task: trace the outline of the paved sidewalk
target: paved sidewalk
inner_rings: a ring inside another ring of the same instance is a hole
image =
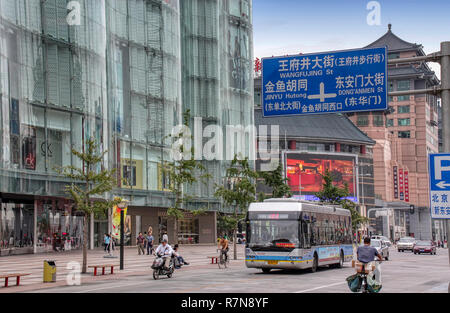
[[[67,275],[71,270],[66,268],[69,262],[79,262],[81,267],[82,261],[82,255],[81,251],[70,251],[70,252],[21,255],[0,257],[0,274],[22,272],[32,274],[21,279],[21,286],[15,287],[15,279],[11,280],[10,287],[4,288],[4,282],[0,278],[0,293],[29,291],[66,285],[66,279]],[[137,248],[133,247],[126,247],[124,253],[124,271],[119,271],[119,249],[115,250],[113,255],[118,258],[103,258],[106,254],[102,249],[88,251],[88,265],[109,264],[118,264],[114,269],[114,275],[109,275],[110,269],[105,269],[106,276],[93,276],[93,269],[88,269],[88,273],[81,276],[82,284],[106,280],[120,280],[122,277],[140,275],[151,275],[151,265],[155,257],[150,255],[138,255]],[[217,255],[217,246],[211,245],[180,245],[180,253],[190,265],[182,267],[182,271],[187,270],[212,267],[217,267],[217,264],[212,265],[211,260],[206,257],[212,255]],[[57,268],[57,283],[43,283],[43,260],[51,260],[55,261]],[[244,245],[237,245],[238,257],[238,261],[232,262],[243,266],[244,254]],[[232,244],[229,252],[229,256],[233,257]]]

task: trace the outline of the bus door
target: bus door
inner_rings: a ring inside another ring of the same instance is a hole
[[[303,252],[302,255],[306,255],[311,252],[311,235],[312,231],[311,218],[311,213],[307,212],[303,212],[299,221],[299,235],[301,247],[303,248]]]

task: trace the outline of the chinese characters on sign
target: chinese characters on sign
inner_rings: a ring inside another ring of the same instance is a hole
[[[394,188],[394,198],[397,199],[398,199],[398,171],[397,173],[398,167],[396,166],[394,166],[393,169]]]
[[[255,64],[254,68],[255,74],[259,74],[261,71],[262,66],[261,65],[261,60],[258,58],[255,59]]]
[[[323,53],[312,55],[304,55],[268,58],[262,59],[262,91],[264,116],[311,114],[381,110],[387,110],[387,69],[386,48],[365,49]]]
[[[403,173],[403,169],[399,169],[399,175],[398,173],[399,179],[399,184],[400,196],[400,200],[404,200],[404,182]]]
[[[430,154],[429,159],[430,192],[430,197],[431,217],[437,219],[450,219],[450,205],[449,201],[450,197],[450,154]]]
[[[404,173],[404,180],[405,196],[405,201],[408,202],[409,202],[409,183],[408,174],[409,172],[405,170]]]

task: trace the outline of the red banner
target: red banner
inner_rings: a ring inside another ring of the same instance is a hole
[[[393,168],[393,175],[394,191],[394,198],[397,199],[398,199],[398,168],[399,167],[395,166]]]
[[[400,196],[400,200],[404,200],[404,178],[403,169],[399,169],[399,186]]]
[[[405,195],[405,201],[408,202],[409,202],[409,184],[408,171],[405,170],[404,173],[404,179]]]

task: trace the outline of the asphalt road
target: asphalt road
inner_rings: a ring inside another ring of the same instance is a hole
[[[185,266],[181,270],[177,270],[171,279],[164,278],[156,281],[152,278],[152,274],[150,268],[147,275],[140,275],[124,277],[119,280],[99,281],[78,286],[66,286],[39,290],[34,292],[53,293],[63,292],[78,293],[96,292],[107,293],[201,293],[228,293],[232,292],[245,293],[350,293],[345,278],[355,272],[350,263],[346,263],[342,269],[333,269],[325,267],[314,273],[307,270],[298,271],[273,270],[268,274],[264,274],[259,270],[246,268],[244,261],[233,261],[229,269],[219,269],[217,265],[201,266]],[[450,279],[449,261],[447,249],[438,249],[437,255],[415,255],[410,252],[399,253],[392,247],[390,253],[390,260],[382,263],[382,293],[447,293]]]

